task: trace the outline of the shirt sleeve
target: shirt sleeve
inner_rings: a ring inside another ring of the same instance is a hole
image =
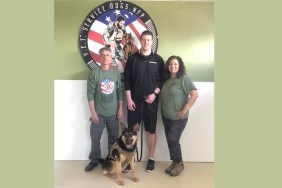
[[[197,90],[194,84],[191,79],[190,79],[188,75],[184,75],[182,79],[182,84],[181,82],[182,87],[187,95],[188,94],[192,91],[195,90]]]
[[[129,59],[127,61],[124,72],[124,77],[125,91],[130,90],[131,90],[132,70],[132,66],[133,62],[132,64],[133,59],[131,58],[130,57],[131,57],[134,55],[130,56]]]
[[[94,98],[96,86],[95,76],[94,78],[93,70],[92,70],[89,75],[88,77],[87,84],[87,96],[88,102],[90,101],[94,101]]]
[[[159,63],[158,61],[159,65],[159,74],[158,83],[157,87],[160,89],[162,89],[163,84],[165,79],[164,80],[165,70],[164,59],[163,61],[162,57],[159,56]]]

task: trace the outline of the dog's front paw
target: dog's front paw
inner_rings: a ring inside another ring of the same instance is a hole
[[[136,177],[135,177],[131,179],[135,182],[138,182],[140,180]]]
[[[110,178],[115,179],[118,177],[116,175],[111,175],[113,176]]]
[[[117,183],[119,185],[124,185],[124,182],[122,180],[118,180]]]

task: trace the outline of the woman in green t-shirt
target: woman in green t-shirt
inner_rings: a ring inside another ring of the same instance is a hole
[[[187,123],[188,119],[189,110],[195,102],[198,96],[197,90],[195,86],[191,80],[186,73],[185,66],[183,62],[181,57],[177,56],[170,56],[165,65],[166,69],[167,78],[162,88],[161,93],[161,112],[168,146],[170,155],[170,159],[172,160],[172,164],[164,171],[172,176],[177,176],[184,168],[181,151],[180,140],[181,135]]]

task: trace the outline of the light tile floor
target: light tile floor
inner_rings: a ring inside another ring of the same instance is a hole
[[[155,161],[155,170],[151,173],[145,172],[146,162],[141,162],[136,164],[136,174],[139,179],[139,182],[133,182],[130,178],[130,173],[122,174],[124,183],[123,187],[146,188],[205,188],[214,188],[214,163],[185,163],[185,168],[180,175],[176,177],[172,177],[164,172],[166,168],[170,165],[170,162],[165,162]],[[55,161],[54,184],[54,188],[109,188],[122,187],[116,183],[114,179],[110,179],[110,178],[103,175],[101,165],[97,166],[93,171],[89,172],[85,172],[84,169],[88,162],[89,161],[72,161],[69,160],[65,161]]]

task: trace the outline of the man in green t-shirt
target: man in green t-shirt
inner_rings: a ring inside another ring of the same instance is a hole
[[[119,128],[118,119],[121,119],[123,115],[123,90],[121,84],[121,80],[120,73],[117,68],[111,66],[112,56],[111,51],[108,47],[104,47],[99,50],[99,54],[101,61],[101,66],[96,68],[91,71],[88,77],[87,84],[87,95],[89,107],[91,115],[91,125],[90,129],[91,145],[91,150],[89,156],[90,163],[85,167],[85,171],[88,172],[94,169],[98,165],[99,159],[101,156],[100,140],[105,127],[107,128],[108,138],[108,150],[114,144],[118,137]]]

